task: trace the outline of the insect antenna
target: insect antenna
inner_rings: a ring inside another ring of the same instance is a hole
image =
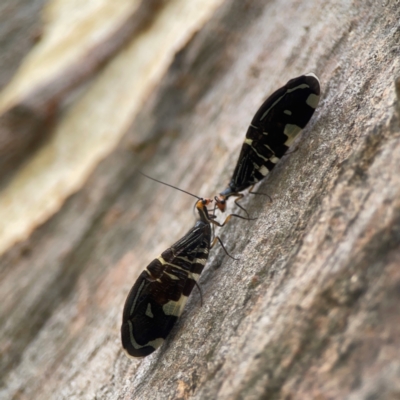
[[[151,177],[147,175],[141,171],[138,171],[139,173],[149,179],[159,183],[170,187],[187,194],[198,199],[199,200],[201,200],[201,197],[195,195],[189,192],[172,185],[156,179]]]

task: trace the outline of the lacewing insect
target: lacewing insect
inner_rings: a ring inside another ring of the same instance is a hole
[[[266,177],[285,153],[301,130],[305,127],[311,118],[318,104],[320,96],[320,88],[319,79],[311,73],[291,79],[282,87],[269,96],[256,113],[247,131],[235,169],[228,187],[217,196],[215,196],[216,205],[221,211],[225,211],[227,199],[232,196],[236,197],[235,204],[244,209],[237,202],[244,196],[240,192],[254,185]]]
[[[211,224],[222,227],[234,216],[243,219],[249,219],[235,214],[229,215],[222,224],[214,220],[213,215],[209,215],[207,207],[214,200],[200,198],[181,189],[177,189],[198,198],[195,206],[200,217],[193,227],[180,239],[150,263],[140,275],[128,295],[124,306],[121,330],[122,346],[128,356],[133,357],[143,357],[152,353],[161,345],[168,335],[182,312],[189,296],[197,282],[208,258],[210,248],[218,241],[226,251],[219,237],[215,237],[211,244]],[[173,186],[149,177],[151,179],[169,186]]]

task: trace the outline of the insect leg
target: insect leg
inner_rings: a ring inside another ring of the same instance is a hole
[[[258,195],[262,195],[267,196],[271,204],[273,202],[272,198],[266,193],[258,192],[254,192],[252,191],[255,185],[252,185],[249,190],[249,194]],[[235,202],[236,204],[236,201]]]
[[[244,196],[244,195],[240,193],[236,195],[236,198],[234,202],[236,205],[237,206],[245,212],[247,216],[248,219],[249,217],[249,215],[246,209],[237,202],[240,201]]]
[[[210,248],[214,248],[212,247],[216,244],[217,240],[223,249],[226,255],[230,257],[231,258],[236,261],[240,259],[235,258],[228,253],[221,239],[217,236],[216,236],[211,244]]]
[[[226,218],[224,222],[222,224],[217,221],[214,220],[210,220],[210,223],[214,224],[220,227],[222,227],[224,226],[230,221],[231,217],[236,217],[245,220],[255,220],[258,218],[249,218],[236,214],[229,214]]]

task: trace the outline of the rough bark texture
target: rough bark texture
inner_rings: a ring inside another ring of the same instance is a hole
[[[346,399],[400,399],[400,125],[394,81],[400,73],[400,2],[287,0],[254,1],[227,0],[177,54],[166,74],[150,95],[119,145],[99,164],[80,190],[68,198],[56,214],[35,229],[27,240],[10,247],[0,260],[0,352],[1,398],[8,399]],[[257,190],[272,196],[272,204],[262,196],[247,195],[242,203],[256,221],[233,220],[218,232],[229,252],[241,259],[233,262],[216,246],[200,280],[204,305],[195,289],[182,316],[162,348],[143,360],[129,360],[122,352],[119,335],[122,307],[127,293],[142,269],[193,225],[192,198],[137,175],[138,170],[207,198],[219,193],[230,178],[248,124],[264,98],[291,78],[312,71],[321,78],[322,99],[315,115],[294,145],[297,150],[284,158]]]

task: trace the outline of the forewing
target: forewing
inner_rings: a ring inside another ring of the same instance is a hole
[[[129,294],[125,303],[121,331],[122,345],[129,356],[141,357],[149,355],[162,344],[182,312],[188,297],[198,279],[208,257],[209,241],[208,231],[210,227],[196,225],[193,229],[156,259],[142,272]]]
[[[292,79],[284,86],[273,93],[262,105],[255,115],[248,129],[230,186],[236,191],[240,191],[263,179],[285,153],[295,138],[310,120],[318,104],[320,93],[320,87],[318,79],[315,75],[309,74]]]

